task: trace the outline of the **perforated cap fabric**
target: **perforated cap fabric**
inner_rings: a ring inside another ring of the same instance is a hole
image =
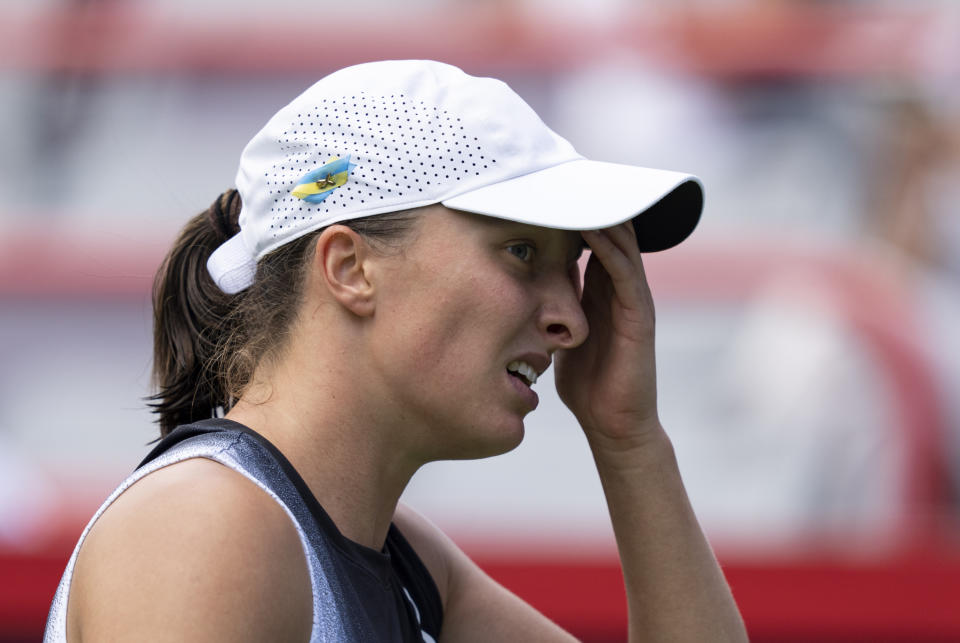
[[[272,250],[307,233],[337,222],[438,203],[456,209],[548,227],[577,230],[609,227],[633,218],[642,251],[670,248],[690,235],[699,218],[703,201],[701,182],[689,174],[592,161],[580,157],[571,144],[548,128],[533,110],[501,80],[469,76],[454,66],[432,61],[382,61],[345,68],[321,79],[277,113],[243,150],[236,182],[244,206],[239,217],[240,232],[215,251],[208,262],[209,272],[223,292],[236,293],[252,284],[257,261]]]

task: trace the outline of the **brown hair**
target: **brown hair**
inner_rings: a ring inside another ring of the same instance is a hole
[[[236,190],[225,191],[209,208],[189,220],[156,273],[153,289],[154,325],[153,383],[157,392],[148,398],[153,412],[157,413],[162,437],[177,426],[227,412],[242,394],[261,360],[277,355],[284,345],[288,329],[295,318],[301,302],[304,277],[313,255],[314,245],[322,229],[289,242],[259,260],[253,285],[234,295],[223,294],[207,272],[206,263],[213,251],[237,231],[241,200]],[[415,218],[414,211],[406,210],[342,222],[380,247],[396,246],[406,238]]]

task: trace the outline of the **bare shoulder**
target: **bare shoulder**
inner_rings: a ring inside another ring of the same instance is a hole
[[[115,500],[90,531],[79,553],[70,592],[67,627],[71,642],[85,640],[170,640],[185,641],[308,640],[312,623],[312,599],[307,565],[296,529],[281,506],[246,477],[212,460],[198,458],[165,467],[141,479]]]
[[[393,520],[424,563],[437,585],[444,607],[441,641],[454,641],[465,643],[498,640],[574,641],[574,638],[527,603],[494,580],[477,565],[445,534],[435,525],[410,507],[399,504]]]

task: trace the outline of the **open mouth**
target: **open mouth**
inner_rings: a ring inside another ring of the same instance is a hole
[[[528,388],[537,382],[538,375],[537,371],[529,364],[523,361],[512,361],[507,366],[507,370],[508,374],[522,381]]]
[[[508,370],[508,374],[512,377],[521,381],[528,387],[532,387],[532,382],[526,378],[526,377],[519,373]]]

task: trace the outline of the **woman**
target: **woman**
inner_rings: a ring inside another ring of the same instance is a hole
[[[675,173],[587,161],[548,128],[519,97],[500,81],[472,77],[449,65],[425,61],[392,61],[353,66],[326,77],[275,115],[241,156],[236,186],[188,224],[161,269],[155,287],[155,405],[164,439],[91,520],[66,570],[48,621],[47,640],[426,641],[570,640],[570,636],[484,574],[431,523],[397,501],[413,473],[429,460],[488,457],[517,447],[523,436],[523,419],[538,403],[531,386],[555,358],[557,390],[585,430],[609,504],[625,576],[632,640],[745,640],[744,630],[726,583],[690,508],[670,445],[657,417],[653,348],[653,308],[639,252],[670,247],[693,231],[703,198],[697,179]],[[581,289],[577,258],[586,242],[593,251]]]

